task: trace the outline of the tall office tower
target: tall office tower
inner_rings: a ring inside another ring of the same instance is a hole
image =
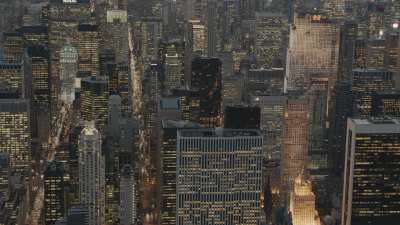
[[[180,130],[177,134],[177,167],[176,171],[177,177],[177,209],[176,224],[180,225],[187,224],[209,223],[228,224],[260,224],[265,219],[261,212],[262,172],[263,136],[258,130],[233,130],[218,128],[212,129]]]
[[[60,96],[60,100],[66,104],[71,105],[75,99],[75,80],[77,76],[78,68],[78,53],[76,49],[68,42],[61,50],[60,53],[60,89],[61,87]]]
[[[129,47],[128,46],[128,25],[127,18],[128,18],[126,10],[108,10],[107,12],[106,25],[105,23],[106,30],[101,33],[105,35],[105,47],[114,50],[115,54],[115,59],[116,63],[128,62]]]
[[[190,120],[197,122],[201,124],[206,127],[217,127],[221,125],[222,114],[221,81],[221,61],[217,58],[208,58],[198,57],[193,60],[192,65],[191,90],[192,89],[196,90],[197,106],[198,110],[193,111]]]
[[[24,49],[23,38],[21,34],[17,32],[12,32],[14,33],[4,33],[3,56],[5,60],[20,61],[23,57]]]
[[[112,139],[117,140],[120,136],[120,129],[119,125],[121,117],[121,97],[118,95],[110,95],[109,99],[108,100],[108,121],[107,126],[108,124],[107,131],[107,135]]]
[[[44,25],[34,25],[30,26],[23,26],[17,31],[22,34],[24,43],[25,46],[29,46],[40,45],[48,46],[48,37],[49,39],[48,32],[48,27]]]
[[[10,176],[9,158],[7,153],[0,153],[0,202],[5,202],[9,197],[9,174]]]
[[[236,106],[229,106],[225,107],[224,114],[224,128],[231,129],[260,129],[260,107],[256,106],[234,105]]]
[[[328,111],[327,113],[328,105],[328,79],[319,79],[311,81],[311,85],[307,93],[309,99],[310,109],[310,125],[309,148],[309,153],[308,151],[309,158],[307,168],[309,170],[312,180],[319,179],[323,179],[327,174],[327,156],[328,152],[327,148],[328,134]]]
[[[135,184],[134,173],[133,168],[129,165],[124,165],[121,172],[120,189],[120,224],[123,225],[132,225],[136,224],[136,209],[135,192],[136,194],[135,188]]]
[[[140,36],[141,42],[140,46],[141,48],[141,55],[144,60],[149,63],[154,59],[158,59],[159,53],[159,46],[162,36],[163,31],[162,30],[162,24],[160,18],[152,17],[145,17],[139,22],[139,26],[140,32],[136,32],[141,34],[141,38]]]
[[[30,112],[29,103],[27,100],[14,98],[15,99],[0,99],[0,153],[4,153],[8,154],[11,171],[24,172],[29,172],[31,161],[31,141],[30,118]]]
[[[264,135],[265,154],[265,158],[271,159],[279,163],[281,159],[282,145],[282,141],[283,121],[286,102],[286,97],[282,96],[252,95],[250,98],[250,103],[260,108],[261,115],[260,122],[260,127]]]
[[[283,94],[284,84],[284,68],[273,68],[271,69],[250,69],[245,79],[246,92],[249,94],[262,95],[270,95],[274,96]]]
[[[340,38],[341,38],[339,50],[339,61],[338,76],[338,80],[348,80],[351,75],[353,67],[355,56],[354,52],[355,50],[355,44],[357,36],[358,29],[358,25],[356,20],[344,20],[341,29],[341,33]]]
[[[319,217],[315,207],[315,196],[312,191],[312,187],[311,182],[307,180],[300,174],[294,181],[294,188],[291,193],[290,200],[290,210],[292,218],[292,225],[320,225]]]
[[[161,148],[162,168],[162,178],[161,185],[162,183],[161,192],[162,197],[161,216],[161,220],[162,224],[171,225],[176,225],[176,183],[177,179],[176,175],[177,161],[177,131],[180,129],[196,129],[200,128],[200,125],[196,123],[186,121],[172,120],[162,120],[161,143]]]
[[[33,104],[36,109],[40,109],[48,111],[50,106],[50,75],[49,52],[45,47],[41,46],[31,46],[27,48],[27,52],[29,59],[32,75],[31,79],[32,85],[32,100]]]
[[[240,75],[235,75],[224,77],[222,80],[222,92],[223,106],[236,105],[237,105],[241,104],[244,97],[245,89],[244,91],[243,77]]]
[[[217,21],[217,15],[218,17],[217,10],[217,1],[213,0],[208,0],[207,3],[207,15],[206,19],[207,41],[207,56],[210,57],[215,57],[217,53],[217,31],[218,33],[217,26],[218,26]]]
[[[80,24],[78,27],[78,70],[89,73],[93,76],[99,76],[99,37],[98,26],[90,24]]]
[[[371,96],[373,92],[389,90],[393,89],[394,84],[393,79],[393,73],[384,69],[355,69],[352,76],[351,80],[352,86],[352,91],[354,95],[355,99],[355,115],[359,116],[363,118],[369,117],[371,112]]]
[[[309,133],[309,118],[310,114],[309,109],[309,103],[307,99],[295,96],[289,96],[286,103],[283,122],[282,152],[281,157],[281,199],[285,202],[288,198],[290,193],[293,189],[293,183],[295,179],[299,174],[305,168],[308,157]]]
[[[106,127],[107,121],[107,105],[109,93],[108,86],[108,81],[104,78],[92,76],[81,80],[80,103],[80,115],[83,120],[88,121],[95,121],[96,126],[103,136]]]
[[[387,53],[386,48],[386,43],[385,39],[371,38],[367,41],[366,58],[366,67],[369,68],[377,68],[382,69],[386,68],[386,66],[385,57]]]
[[[400,145],[400,124],[398,120],[375,119],[371,118],[367,120],[353,119],[348,119],[345,169],[342,208],[342,225],[357,225],[366,224],[377,225],[384,224],[393,225],[397,224],[398,212],[400,205],[398,200],[400,197],[397,189],[399,185],[398,174],[397,170],[398,166]]]
[[[164,27],[163,29],[165,33],[166,37],[172,37],[176,36],[177,28],[177,8],[178,2],[173,0],[167,0],[162,2],[162,18]]]
[[[381,1],[376,1],[372,2],[368,2],[367,9],[367,17],[366,21],[367,25],[368,37],[373,38],[379,37],[382,36],[382,32],[385,30],[387,23],[387,17],[391,18],[390,17],[389,7],[388,6],[387,7],[385,2]]]
[[[285,43],[288,33],[288,21],[283,15],[267,13],[256,13],[255,18],[255,50],[257,62],[257,66],[260,68],[268,68],[275,67],[284,65],[285,57]]]
[[[167,92],[169,92],[181,86],[184,76],[184,58],[182,48],[184,48],[182,43],[181,43],[177,41],[175,42],[167,43],[166,50],[165,49],[166,52],[164,56],[165,57],[164,62],[164,71],[165,75],[164,82],[164,86]]]
[[[77,36],[78,38],[78,27],[79,23],[88,22],[91,16],[89,0],[71,1],[52,0],[49,2],[48,13],[49,41],[49,45],[51,72],[51,91],[52,99],[51,106],[52,122],[55,119],[59,109],[58,108],[60,102],[59,98],[61,89],[60,84],[60,75],[61,71],[60,66],[60,52],[67,42],[67,40],[73,40],[73,45],[78,47]]]
[[[346,138],[345,134],[347,127],[347,119],[353,115],[353,94],[351,90],[351,86],[350,82],[344,81],[338,81],[335,86],[332,97],[332,101],[334,105],[333,108],[330,119],[329,136],[329,146],[328,165],[330,170],[332,181],[332,187],[335,192],[340,192],[342,188],[342,182],[337,182],[343,179],[342,178],[344,169],[345,148]]]
[[[367,57],[367,40],[364,38],[357,38],[355,41],[354,45],[353,62],[353,68],[366,68],[367,62],[366,63]]]
[[[386,117],[396,119],[400,119],[400,91],[396,90],[390,90],[388,91],[381,91],[372,93],[371,108],[371,116],[374,117]]]
[[[186,22],[185,30],[185,34],[184,34],[186,42],[185,43],[185,54],[184,52],[185,58],[184,65],[185,81],[186,85],[190,85],[191,71],[192,73],[191,64],[193,59],[197,56],[201,56],[205,55],[206,51],[206,46],[209,46],[206,42],[206,33],[204,24],[199,20],[190,20]]]
[[[15,93],[20,97],[26,96],[25,95],[25,73],[24,75],[25,69],[24,64],[20,62],[15,61],[7,62],[0,60],[0,89],[2,90],[6,90],[7,92],[11,92]]]
[[[391,31],[393,32],[388,31],[386,35],[386,56],[387,68],[394,73],[395,88],[400,88],[400,65],[399,61],[400,51],[400,33],[396,31]]]
[[[321,15],[310,15],[308,14],[304,16],[300,15],[295,15],[293,23],[290,28],[289,43],[287,52],[285,90],[306,89],[311,78],[316,76],[329,78],[330,86],[333,86],[337,78],[339,49],[339,26],[337,22],[327,19]]]
[[[105,171],[105,165],[104,158],[102,155],[101,133],[96,129],[93,121],[87,123],[79,137],[79,181],[80,203],[88,208],[89,214],[89,225],[104,225],[105,223]]]
[[[51,162],[46,169],[44,173],[44,220],[46,225],[52,225],[58,220],[62,218],[65,214],[67,209],[66,202],[67,204],[66,194],[66,190],[68,183],[69,178],[64,169],[62,163],[58,162]]]

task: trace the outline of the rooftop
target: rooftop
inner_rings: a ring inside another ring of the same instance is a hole
[[[213,129],[205,129],[179,130],[178,133],[178,137],[191,138],[219,138],[223,137],[223,138],[244,137],[262,137],[261,131],[253,129],[232,129],[217,128]]]

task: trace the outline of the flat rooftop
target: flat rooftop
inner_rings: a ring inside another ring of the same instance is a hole
[[[189,138],[219,138],[246,137],[262,137],[261,131],[254,129],[232,129],[217,128],[213,129],[205,129],[179,130],[177,135],[178,137]]]
[[[380,118],[358,119],[350,119],[352,118],[348,119],[349,128],[357,133],[364,133],[368,134],[368,133],[372,134],[379,133],[400,133],[400,121],[396,119],[386,118]]]

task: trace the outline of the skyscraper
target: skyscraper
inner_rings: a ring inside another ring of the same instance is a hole
[[[120,224],[123,225],[132,225],[136,224],[136,199],[135,201],[136,195],[135,197],[136,192],[135,185],[134,172],[131,166],[129,165],[124,165],[121,172],[120,189]]]
[[[97,127],[103,136],[106,126],[107,122],[108,100],[109,92],[108,87],[108,83],[106,79],[99,77],[92,76],[81,80],[80,103],[80,110],[81,118],[86,121],[95,121]]]
[[[76,49],[68,42],[61,50],[60,53],[60,86],[61,88],[60,95],[61,93],[60,100],[67,104],[71,105],[75,98],[75,80],[77,75],[78,69],[78,53]]]
[[[177,135],[177,218],[176,225],[191,224],[223,223],[228,225],[235,224],[260,224],[265,219],[261,213],[262,171],[262,154],[263,138],[261,133],[256,130],[233,130],[218,128],[220,129],[180,130]]]
[[[195,123],[183,121],[167,120],[163,120],[162,123],[161,146],[160,147],[161,151],[162,165],[162,184],[161,191],[162,199],[161,214],[161,218],[162,224],[169,225],[176,225],[176,183],[177,179],[176,175],[177,157],[177,131],[180,129],[193,129],[200,128],[200,125]]]
[[[101,135],[97,129],[96,129],[93,121],[86,124],[79,137],[79,181],[80,203],[89,209],[89,225],[104,225],[105,223],[105,172],[104,157],[102,156],[101,143]]]
[[[49,52],[45,47],[41,46],[31,46],[27,48],[27,53],[29,57],[30,64],[32,71],[32,92],[33,96],[32,97],[33,105],[37,108],[43,109],[48,111],[50,106],[50,75]]]
[[[292,225],[320,225],[320,221],[315,206],[315,196],[312,191],[312,187],[311,182],[305,179],[301,173],[294,181],[294,188],[291,193],[290,200],[290,210],[292,218]]]
[[[99,35],[98,26],[90,24],[80,24],[78,27],[78,70],[81,72],[87,72],[94,76],[99,76]]]
[[[11,61],[5,62],[0,60],[0,88],[1,90],[5,90],[8,92],[12,92],[16,93],[19,97],[25,96],[25,72],[24,65],[22,62],[18,61]]]
[[[354,69],[351,80],[352,86],[352,91],[354,95],[355,99],[355,110],[356,115],[366,118],[370,115],[371,111],[371,107],[372,93],[378,91],[383,91],[392,90],[394,85],[393,77],[393,73],[384,69]]]
[[[286,39],[288,34],[288,22],[283,15],[267,13],[255,13],[255,50],[257,61],[257,66],[260,68],[270,68],[277,65],[283,65],[284,61],[285,52],[284,48]]]
[[[196,101],[193,102],[198,110],[191,110],[190,120],[197,122],[201,124],[206,127],[215,127],[221,125],[222,108],[221,83],[221,61],[217,58],[210,58],[198,57],[193,60],[192,65],[191,88],[196,91],[195,95]]]
[[[287,90],[294,89],[306,89],[309,85],[310,78],[316,76],[328,78],[332,87],[335,83],[338,69],[339,45],[339,27],[336,21],[333,21],[328,19],[322,15],[309,15],[311,14],[301,15],[299,14],[294,16],[294,21],[290,28],[289,43],[287,54],[285,89]]]
[[[69,178],[65,172],[62,164],[58,162],[51,162],[44,173],[44,219],[46,225],[53,225],[56,221],[65,216],[66,210],[67,205],[66,192],[67,183]]]
[[[280,191],[283,201],[288,198],[290,193],[293,189],[293,183],[295,179],[305,167],[308,156],[309,122],[309,103],[307,99],[295,95],[289,97],[287,100],[284,113],[283,124],[282,150],[281,159],[281,191]]]
[[[0,99],[0,152],[8,154],[11,170],[21,172],[28,172],[30,168],[31,150],[31,142],[30,117],[30,112],[29,101],[22,99]]]
[[[398,175],[398,171],[400,144],[400,124],[398,120],[375,119],[348,119],[346,152],[344,182],[342,208],[342,225],[361,225],[365,224],[378,225],[385,224],[390,225],[394,225],[398,223],[398,212],[400,208],[400,195],[398,191],[399,184]]]

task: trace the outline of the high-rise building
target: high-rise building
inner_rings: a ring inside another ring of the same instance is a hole
[[[22,62],[14,61],[9,61],[5,62],[0,60],[0,88],[1,90],[5,90],[8,92],[12,92],[16,93],[19,97],[25,96],[25,72],[24,65]]]
[[[285,57],[285,50],[284,46],[286,45],[285,41],[287,37],[288,31],[288,21],[283,15],[267,13],[256,13],[255,18],[255,47],[254,45],[257,61],[257,66],[260,68],[269,68],[284,65]]]
[[[0,202],[3,202],[8,199],[9,195],[9,177],[10,173],[9,169],[10,169],[9,165],[8,154],[6,153],[0,153]]]
[[[207,0],[207,7],[206,18],[207,44],[207,56],[210,57],[216,57],[217,52],[217,25],[218,27],[217,20],[217,15],[218,17],[217,10],[218,10],[217,1],[213,0]]]
[[[20,61],[23,57],[24,51],[23,36],[18,32],[14,32],[10,33],[4,33],[3,55],[3,56],[5,60]]]
[[[117,64],[128,61],[128,49],[129,51],[128,42],[128,25],[127,21],[128,17],[126,10],[118,10],[115,9],[107,11],[107,15],[105,27],[105,31],[101,33],[106,37],[102,37],[104,40],[105,47],[112,49],[115,53],[115,60]]]
[[[162,168],[162,186],[161,191],[162,199],[161,214],[161,218],[162,224],[169,225],[176,225],[176,180],[177,152],[177,131],[180,129],[195,129],[200,128],[200,125],[195,123],[185,121],[167,120],[163,120],[162,123],[161,139],[161,143],[160,150],[161,148]]]
[[[129,165],[124,165],[121,172],[120,189],[120,224],[123,225],[132,225],[136,224],[136,207],[135,192],[136,194],[135,185],[134,172],[131,166]]]
[[[386,117],[396,119],[400,119],[400,92],[396,90],[390,90],[392,91],[388,91],[374,92],[372,95],[371,116],[374,117]]]
[[[69,209],[67,219],[67,225],[89,225],[89,212],[87,207],[81,206],[74,206]]]
[[[49,53],[47,49],[42,46],[31,46],[27,48],[27,53],[29,58],[30,64],[32,71],[31,75],[32,87],[31,86],[33,107],[42,109],[49,110],[50,104],[50,74]]]
[[[179,88],[182,85],[184,76],[184,64],[183,51],[181,51],[182,47],[183,44],[178,42],[167,43],[166,49],[164,65],[164,71],[165,75],[164,84],[166,91],[170,91],[173,89]]]
[[[217,58],[208,58],[198,57],[193,60],[192,65],[191,88],[195,90],[196,94],[195,95],[196,100],[193,103],[192,107],[196,107],[198,110],[191,110],[190,120],[197,122],[201,124],[206,127],[216,127],[221,125],[222,113],[221,106],[222,108],[221,87],[221,61]]]
[[[339,35],[340,31],[338,23],[329,19],[322,15],[309,15],[311,14],[301,15],[299,14],[294,16],[294,21],[290,28],[289,43],[287,52],[285,90],[296,89],[307,89],[311,77],[324,77],[329,79],[330,85],[332,87],[336,80],[338,69],[339,47]]]
[[[22,99],[0,99],[0,153],[4,153],[8,154],[11,171],[28,172],[30,168],[31,150],[31,142],[30,117],[30,112],[29,101]]]
[[[260,107],[256,106],[251,106],[238,105],[234,106],[229,106],[225,107],[224,116],[224,128],[233,129],[260,129]]]
[[[80,203],[89,209],[89,225],[104,225],[105,223],[105,171],[105,163],[101,148],[102,143],[101,139],[101,135],[97,129],[96,129],[93,121],[87,123],[79,137],[79,183]]]
[[[369,68],[383,69],[386,68],[386,64],[385,59],[387,53],[386,48],[386,40],[382,38],[371,38],[367,40],[366,59],[366,67]]]
[[[281,191],[280,191],[283,202],[288,198],[290,193],[293,189],[293,183],[295,179],[299,174],[305,168],[308,157],[309,121],[310,112],[309,111],[309,103],[307,99],[296,95],[288,97],[285,108],[283,122],[282,152],[281,157]]]
[[[382,224],[393,225],[397,224],[398,212],[400,208],[400,196],[398,190],[399,185],[398,174],[398,168],[400,145],[400,122],[396,120],[379,119],[372,118],[368,119],[349,119],[347,129],[347,137],[344,180],[341,225],[361,225],[365,224],[378,225]]]
[[[63,164],[58,162],[51,162],[44,173],[44,220],[46,225],[53,225],[56,221],[65,216],[67,208],[66,190],[68,183],[69,178],[66,173],[63,167]]]
[[[353,104],[354,98],[351,90],[351,86],[350,82],[342,81],[338,81],[335,86],[332,97],[333,99],[332,101],[334,105],[333,107],[329,130],[329,145],[328,166],[330,170],[331,175],[331,179],[336,178],[335,181],[342,180],[343,170],[344,172],[344,166],[346,135],[345,135],[347,128],[347,119],[353,115]],[[332,182],[336,185],[340,186],[334,190],[340,192],[342,188],[341,187],[342,182]]]
[[[189,20],[186,25],[185,34],[185,41],[186,39],[185,48],[185,62],[184,60],[185,70],[184,72],[185,76],[185,84],[190,85],[191,72],[192,72],[191,66],[193,59],[197,56],[204,56],[206,53],[207,42],[206,41],[206,32],[204,24],[199,20]]]
[[[24,26],[17,30],[22,34],[25,46],[29,46],[40,45],[48,46],[48,27],[44,25],[34,25],[30,26]]]
[[[60,100],[66,104],[71,105],[75,99],[75,86],[76,86],[75,82],[78,70],[78,53],[76,49],[68,42],[61,50],[60,53],[60,88],[61,88],[60,92],[61,96],[60,95]]]
[[[370,116],[371,110],[371,96],[373,92],[380,91],[392,90],[394,85],[393,77],[393,73],[387,70],[383,69],[354,69],[351,79],[352,87],[352,91],[354,95],[355,99],[355,115],[357,115],[366,118]]]
[[[238,224],[260,224],[265,219],[261,212],[262,172],[262,160],[263,138],[261,133],[256,130],[233,130],[218,128],[214,129],[179,130],[177,134],[177,197],[176,224],[180,225],[187,224],[205,224],[209,223]]]
[[[78,70],[81,72],[87,72],[94,76],[98,76],[100,72],[99,71],[99,35],[98,26],[90,24],[80,24],[78,27]]]
[[[294,188],[291,193],[290,200],[290,208],[292,223],[294,225],[320,225],[319,217],[315,207],[315,196],[312,191],[312,187],[311,182],[307,180],[300,174],[294,181]]]
[[[108,86],[108,82],[106,79],[99,77],[92,76],[81,80],[80,103],[80,110],[81,118],[86,121],[95,121],[97,127],[103,136],[106,127],[107,121],[108,99],[109,93]]]

